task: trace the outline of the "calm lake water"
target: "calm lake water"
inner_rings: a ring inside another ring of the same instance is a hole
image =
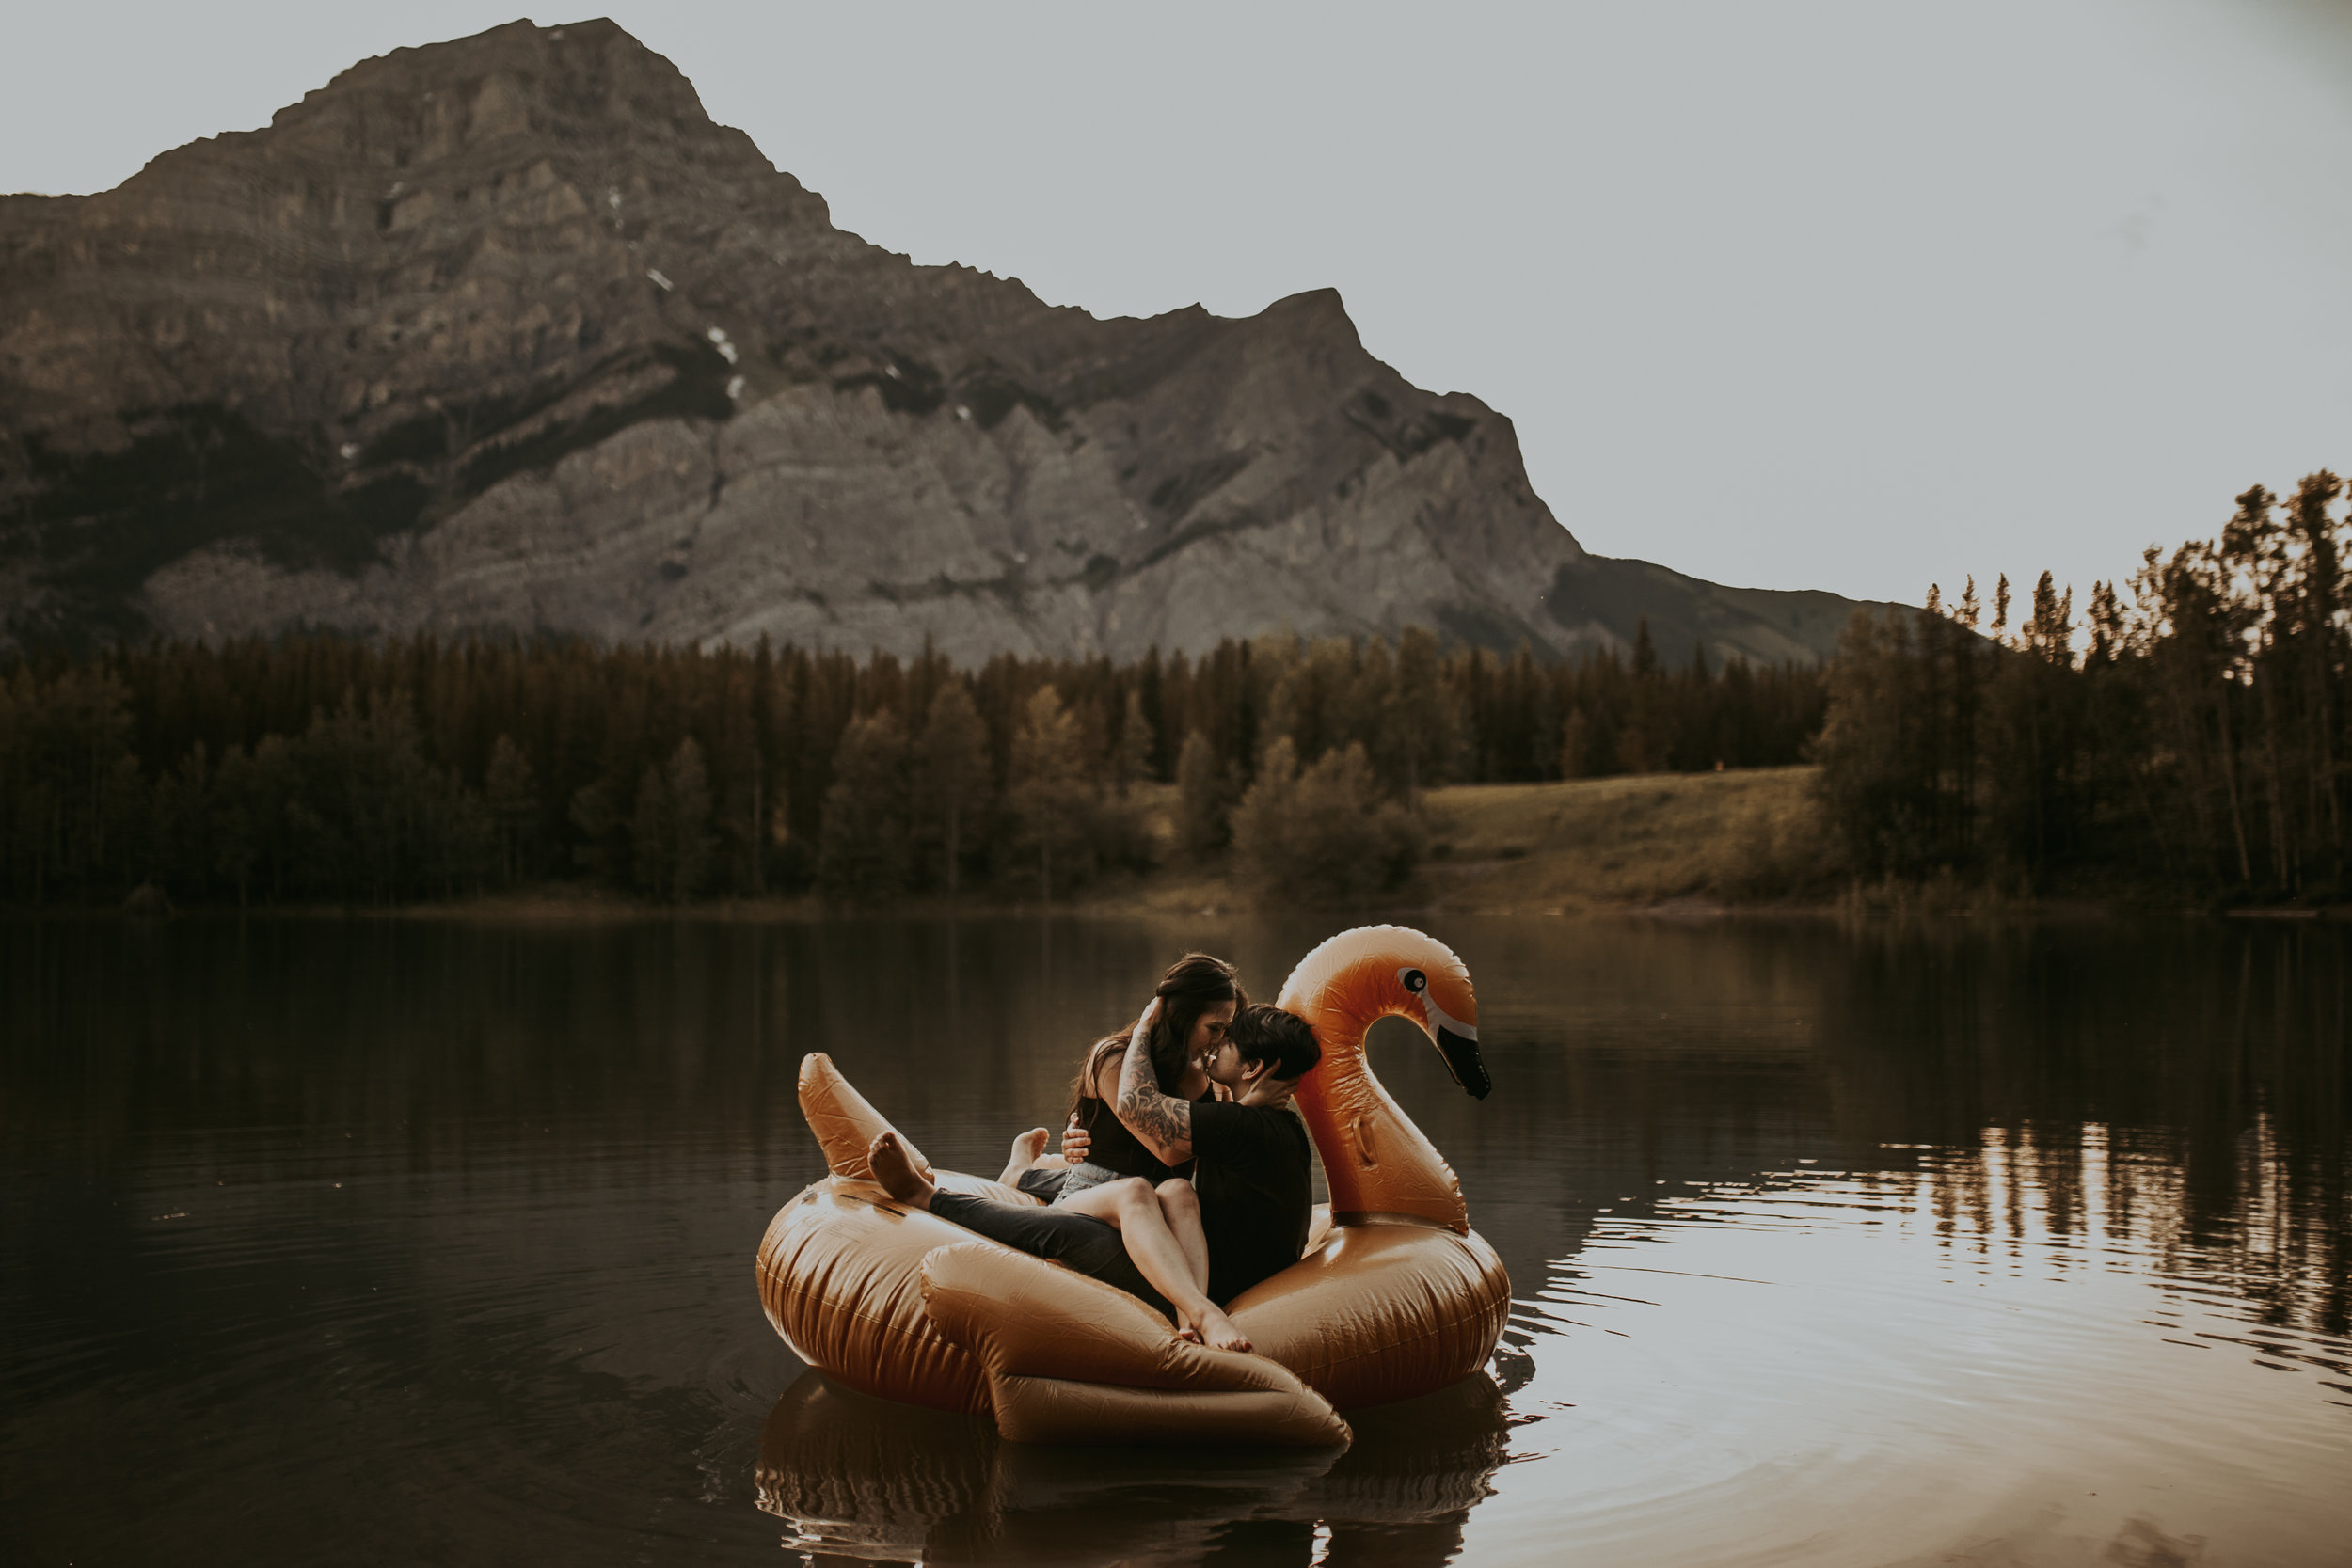
[[[2352,1563],[2352,1214],[2346,1208],[2352,946],[2344,928],[2169,924],[1841,930],[1830,925],[1433,921],[1472,971],[1495,1094],[1471,1102],[1405,1025],[1375,1032],[1377,1070],[1459,1170],[1476,1225],[1506,1260],[1518,1306],[1490,1381],[1359,1419],[1347,1454],[1083,1452],[1000,1445],[986,1425],[867,1402],[806,1374],[759,1313],[752,1258],[769,1214],[823,1169],[793,1098],[800,1054],[825,1050],[942,1164],[993,1173],[1013,1132],[1055,1120],[1082,1045],[1132,1015],[1162,964],[1192,943],[1232,955],[1266,997],[1327,925],[1287,921],[549,925],[180,919],[0,925],[0,1558],[15,1563],[931,1562],[1225,1564]]]

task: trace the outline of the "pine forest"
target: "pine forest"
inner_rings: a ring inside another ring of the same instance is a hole
[[[90,658],[21,654],[0,667],[0,898],[21,906],[110,905],[132,894],[192,905],[388,905],[570,882],[661,903],[811,893],[851,902],[965,894],[1045,902],[1174,855],[1276,867],[1271,882],[1322,902],[1372,897],[1402,888],[1427,844],[1422,793],[1432,786],[1818,763],[1815,795],[1834,853],[1806,886],[1750,891],[1791,898],[1861,887],[1929,887],[2203,906],[2344,900],[2352,710],[2342,481],[2322,470],[2286,497],[2248,489],[2216,539],[2148,553],[2127,584],[2095,583],[2081,608],[2044,573],[2026,602],[1931,589],[1922,610],[1859,610],[1826,668],[1714,666],[1702,645],[1669,662],[1642,629],[1630,648],[1552,664],[1406,633],[1397,642],[1268,638],[1133,664],[1001,657],[966,671],[941,657],[481,639],[369,643],[323,636],[118,648]],[[1151,831],[1136,785],[1174,785],[1174,832]]]
[[[0,896],[23,905],[113,902],[140,888],[183,904],[397,903],[575,879],[662,902],[808,892],[854,900],[977,892],[1050,902],[1114,867],[1143,868],[1158,854],[1132,786],[1155,782],[1181,785],[1181,854],[1218,854],[1238,831],[1280,853],[1295,810],[1322,832],[1342,895],[1394,885],[1416,857],[1415,800],[1430,784],[1794,762],[1821,720],[1822,684],[1813,670],[1664,666],[1644,632],[1628,659],[1605,653],[1568,665],[1441,647],[1426,633],[1397,641],[1227,642],[1201,658],[1069,662],[1001,657],[969,672],[930,655],[907,660],[780,649],[599,648],[579,641],[413,641],[376,645],[322,637],[116,649],[90,660],[24,658],[0,672]]]

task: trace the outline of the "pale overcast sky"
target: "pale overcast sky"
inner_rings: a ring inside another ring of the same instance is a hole
[[[1515,420],[1537,490],[1589,549],[1652,559],[1715,580],[1916,600],[1929,581],[2052,568],[2076,584],[2130,572],[2143,545],[2213,532],[2240,488],[2352,461],[2352,18],[2342,0],[2027,0],[1446,5],[753,5],[665,0],[609,13],[687,72],[711,111],[830,201],[837,224],[924,262],[967,261],[1101,315],[1154,313],[1196,302],[1234,316],[1311,287],[1340,288],[1369,348],[1422,387],[1470,391]],[[5,1],[0,32],[0,191],[107,189],[160,150],[222,130],[251,128],[360,57],[512,21],[514,1],[363,7],[231,0],[211,5]]]

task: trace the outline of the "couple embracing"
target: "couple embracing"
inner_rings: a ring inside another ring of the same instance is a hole
[[[866,1151],[873,1173],[892,1197],[1018,1250],[1059,1262],[1127,1291],[1174,1319],[1181,1337],[1230,1351],[1251,1348],[1222,1309],[1239,1294],[1298,1260],[1308,1239],[1311,1203],[1311,1142],[1290,1101],[1299,1080],[1320,1061],[1321,1048],[1307,1022],[1280,1008],[1249,1004],[1233,969],[1218,958],[1192,953],[1169,968],[1135,1027],[1093,1045],[1078,1075],[1063,1163],[1042,1157],[1047,1134],[1041,1128],[1017,1139],[1002,1181],[1044,1201],[1038,1207],[943,1191],[924,1178],[895,1132],[880,1134]]]

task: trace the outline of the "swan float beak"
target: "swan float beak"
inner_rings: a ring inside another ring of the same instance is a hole
[[[1455,1082],[1475,1099],[1484,1100],[1491,1090],[1492,1082],[1480,1053],[1476,1023],[1450,1014],[1435,995],[1428,974],[1422,969],[1410,967],[1398,971],[1398,980],[1421,1005],[1423,1027],[1434,1042]],[[1464,992],[1464,1010],[1474,1016],[1475,1002]]]

